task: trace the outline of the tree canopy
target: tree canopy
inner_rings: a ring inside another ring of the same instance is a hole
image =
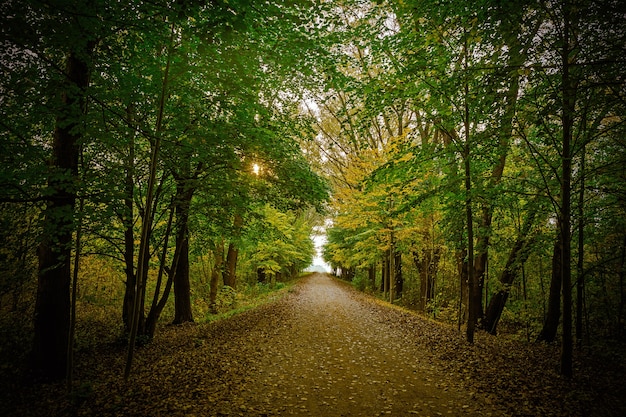
[[[572,346],[598,336],[623,337],[625,318],[626,207],[624,203],[625,21],[620,0],[503,1],[367,0],[254,2],[249,0],[183,1],[6,1],[0,4],[0,208],[3,236],[1,297],[16,306],[27,293],[34,325],[33,363],[45,375],[56,378],[70,375],[76,300],[88,275],[80,271],[101,263],[112,272],[105,287],[115,287],[121,327],[128,343],[127,378],[131,370],[134,345],[152,338],[162,313],[171,307],[174,324],[189,322],[217,311],[224,292],[277,283],[306,269],[316,252],[310,237],[313,227],[328,222],[324,257],[335,273],[386,299],[464,327],[470,344],[479,328],[494,334],[502,327],[522,338],[562,342],[561,373],[571,377]]]

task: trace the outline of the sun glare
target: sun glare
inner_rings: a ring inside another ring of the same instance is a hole
[[[255,163],[252,168],[253,172],[255,175],[259,175],[260,170],[260,166],[259,165]]]

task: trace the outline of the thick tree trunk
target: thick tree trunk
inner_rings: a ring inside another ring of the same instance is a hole
[[[93,46],[89,45],[85,54],[70,53],[66,59],[66,73],[68,85],[62,97],[64,112],[57,118],[52,147],[51,172],[48,184],[49,197],[45,212],[43,239],[38,249],[38,283],[34,322],[34,341],[32,355],[34,368],[44,376],[54,379],[64,378],[66,371],[70,311],[71,247],[73,228],[73,219],[76,197],[75,183],[78,171],[79,141],[81,137],[79,116],[86,112],[82,94],[89,83],[89,67],[85,60],[91,53]]]
[[[236,290],[237,282],[236,272],[238,257],[238,249],[235,242],[231,240],[228,247],[226,258],[226,264],[223,273],[223,284],[232,288]],[[233,221],[233,235],[232,237],[235,241],[239,238],[243,224],[243,217],[235,213]]]
[[[232,241],[228,246],[227,254],[226,259],[226,264],[223,273],[223,279],[224,285],[228,286],[234,289],[236,288],[236,268],[238,256],[238,250],[235,245]]]
[[[551,342],[555,340],[560,319],[561,310],[560,306],[561,300],[560,296],[561,292],[562,277],[561,268],[562,238],[559,224],[557,238],[553,249],[552,266],[552,272],[548,300],[548,307],[542,330],[540,332],[536,340],[538,341]]]
[[[186,322],[194,322],[192,311],[190,292],[189,267],[189,241],[186,233],[180,244],[180,257],[174,275],[175,312],[173,324],[180,324]]]

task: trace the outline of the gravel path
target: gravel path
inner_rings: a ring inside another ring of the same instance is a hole
[[[398,415],[436,416],[441,415],[498,415],[450,383],[425,353],[420,351],[398,324],[393,322],[394,314],[343,284],[323,274],[314,274],[300,284],[297,292],[286,299],[288,314],[270,329],[263,329],[262,325],[255,330],[269,335],[258,344],[258,360],[250,363],[250,373],[239,397],[240,409],[259,415],[365,416]]]

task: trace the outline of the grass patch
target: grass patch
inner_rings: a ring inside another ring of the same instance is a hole
[[[225,303],[218,300],[219,309],[217,314],[207,313],[204,318],[204,322],[212,322],[222,320],[275,301],[279,300],[288,293],[293,291],[293,288],[300,278],[284,282],[279,282],[272,284],[266,284],[258,283],[244,288],[243,291],[233,294],[229,291],[222,296],[229,298]]]

